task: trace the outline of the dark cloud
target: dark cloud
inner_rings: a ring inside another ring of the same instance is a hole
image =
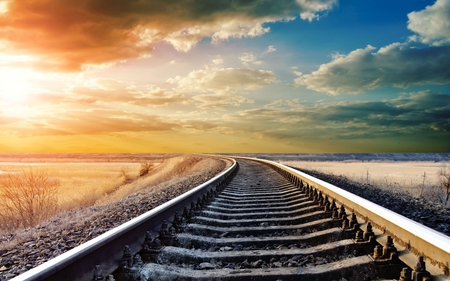
[[[354,138],[371,137],[378,138],[382,136],[391,137],[399,135],[407,135],[419,137],[422,133],[427,135],[442,134],[450,136],[450,96],[443,94],[425,91],[416,93],[405,94],[395,99],[382,101],[363,101],[317,104],[313,106],[303,105],[298,102],[282,102],[278,101],[261,108],[242,111],[238,114],[228,116],[231,121],[244,131],[253,132],[264,132],[268,134],[295,138],[306,136],[322,139],[327,138]]]
[[[321,65],[318,70],[308,74],[302,75],[294,81],[299,85],[304,85],[309,89],[334,95],[345,93],[352,94],[357,94],[369,90],[385,86],[393,86],[399,88],[406,88],[414,85],[435,84],[443,84],[450,83],[450,46],[429,47],[416,45],[411,43],[395,43],[374,52],[375,48],[370,46],[364,49],[360,49],[353,51],[347,55],[336,55],[333,60],[329,63]]]
[[[5,44],[1,51],[12,54],[25,54],[35,56],[34,66],[55,71],[80,71],[84,66],[106,64],[128,59],[151,55],[153,44],[162,41],[167,41],[173,44],[177,49],[186,51],[204,37],[210,37],[217,40],[233,37],[258,36],[269,31],[261,25],[265,23],[286,19],[298,14],[307,13],[315,16],[319,13],[331,8],[337,0],[288,0],[272,1],[186,0],[167,1],[163,0],[81,0],[77,1],[61,0],[10,0],[7,5],[7,12],[0,14],[0,35]]]

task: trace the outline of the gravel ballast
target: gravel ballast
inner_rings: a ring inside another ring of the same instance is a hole
[[[450,237],[450,210],[446,208],[441,204],[430,202],[424,199],[415,197],[404,193],[391,191],[368,184],[363,184],[350,180],[343,176],[339,176],[327,174],[312,170],[301,169],[293,167],[298,170],[318,178],[343,189],[368,200],[406,217],[442,233]]]

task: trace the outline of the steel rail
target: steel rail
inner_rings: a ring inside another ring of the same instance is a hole
[[[450,237],[378,205],[342,189],[336,186],[274,161],[253,158],[239,157],[241,158],[265,163],[276,168],[292,181],[297,182],[301,181],[305,184],[309,184],[326,195],[331,199],[335,199],[336,203],[344,205],[345,208],[352,211],[364,221],[370,223],[381,231],[376,240],[384,241],[384,236],[389,235],[394,238],[396,244],[406,249],[398,257],[406,264],[412,268],[416,267],[417,258],[412,258],[411,253],[416,256],[421,255],[432,265],[427,265],[427,268],[433,276],[434,280],[448,280],[450,264]]]
[[[223,157],[219,157],[222,159],[227,159],[232,162],[232,166],[215,177],[191,190],[145,213],[109,231],[38,266],[10,280],[13,281],[39,281],[44,280],[48,281],[75,280],[79,281],[88,280],[92,280],[96,265],[100,265],[100,270],[106,274],[111,273],[116,269],[122,257],[124,247],[128,244],[133,254],[137,253],[141,247],[147,231],[151,231],[156,232],[164,220],[168,220],[173,216],[176,211],[180,211],[186,206],[200,198],[209,191],[221,184],[225,183],[228,179],[238,167],[237,163],[234,159]]]

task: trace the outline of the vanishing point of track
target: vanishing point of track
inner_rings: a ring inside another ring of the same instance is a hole
[[[450,238],[425,227],[363,199],[310,176],[273,162],[244,159],[238,159],[231,168],[214,179],[179,197],[48,262],[17,277],[12,280],[175,280],[394,280],[448,280],[450,255]]]

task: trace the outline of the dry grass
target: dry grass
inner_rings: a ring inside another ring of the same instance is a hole
[[[202,168],[196,165],[200,162],[207,163],[213,160],[206,158],[202,158],[189,155],[182,156],[166,159],[160,164],[152,167],[146,175],[126,184],[122,185],[114,191],[103,197],[96,203],[101,204],[107,204],[113,202],[137,192],[143,189],[161,184],[162,182],[166,182],[175,177],[182,177],[187,173],[191,173]]]
[[[122,163],[118,165],[106,163],[60,163],[58,164],[50,163],[35,165],[16,165],[9,163],[0,165],[2,183],[12,176],[16,178],[24,178],[28,170],[35,169],[46,172],[53,180],[57,180],[59,184],[58,189],[53,191],[57,194],[52,194],[53,199],[51,205],[47,206],[45,216],[36,216],[37,221],[31,223],[35,224],[44,219],[63,211],[69,210],[81,206],[89,206],[93,204],[102,197],[118,188],[122,183],[125,180],[119,171],[124,167],[137,174],[140,165],[136,163]],[[20,216],[9,216],[8,219],[4,218],[1,222],[0,228],[10,227],[12,225],[21,226],[32,226]],[[0,196],[1,203],[0,212],[5,213],[8,201],[20,202],[25,196],[16,193],[15,199],[9,200],[4,196]],[[3,188],[0,193],[4,194],[5,188]],[[20,194],[25,194],[25,191]]]
[[[42,162],[26,163],[0,162],[0,175],[21,174],[23,170],[31,167],[43,169],[54,179],[58,181],[59,185],[52,208],[52,215],[80,207],[110,204],[146,188],[154,187],[167,188],[164,183],[170,183],[172,179],[182,177],[200,171],[206,167],[214,166],[213,159],[206,157],[187,155],[171,155],[164,158],[154,158],[148,159],[144,162],[94,162],[90,161],[84,162]],[[0,222],[0,230],[6,228],[9,224]],[[142,167],[147,169],[146,173],[142,174]],[[4,204],[0,204],[0,213],[2,208]]]
[[[0,175],[0,196],[1,200],[0,211],[0,221],[3,227],[13,228],[22,227],[31,227],[35,225],[39,222],[50,217],[57,211],[57,207],[54,203],[57,199],[58,188],[60,183],[58,179],[52,178],[45,169],[31,168],[24,170],[19,173],[4,173]]]
[[[104,195],[112,192],[118,188],[125,180],[122,174],[122,170],[126,170],[128,175],[133,179],[138,175],[140,163],[58,163],[32,164],[16,165],[9,163],[1,163],[0,170],[4,173],[20,173],[30,167],[39,167],[48,171],[52,178],[58,179],[60,183],[57,196],[57,203],[59,210],[67,210],[79,206],[88,206],[93,204]]]
[[[56,162],[25,162],[22,158],[20,162],[4,162],[0,163],[0,181],[6,181],[9,177],[20,178],[25,176],[27,172],[32,170],[41,171],[45,171],[51,179],[58,181],[59,185],[57,190],[54,191],[52,203],[48,209],[51,209],[51,213],[47,214],[46,218],[60,212],[70,210],[79,207],[85,207],[94,205],[103,198],[115,192],[128,183],[132,182],[138,178],[141,164],[137,162],[102,162],[88,161],[83,163],[78,161],[72,162],[64,162],[60,159]],[[8,222],[4,217],[0,222],[0,229],[8,228],[12,225],[26,225],[18,222],[19,217],[15,218],[10,217]],[[154,168],[161,164],[164,159],[160,158],[146,160],[146,164],[150,164]],[[11,202],[11,199],[0,197],[0,212],[5,213],[6,203]]]

